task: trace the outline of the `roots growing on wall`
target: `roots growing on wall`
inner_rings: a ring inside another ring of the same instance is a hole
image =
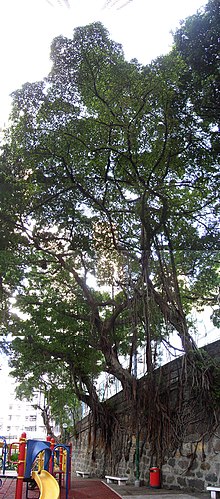
[[[89,444],[93,449],[92,456],[95,461],[97,448],[102,449],[111,465],[112,472],[117,474],[121,461],[129,462],[132,458],[134,462],[138,451],[140,459],[145,448],[150,449],[151,462],[150,466],[161,466],[169,457],[174,456],[177,451],[182,452],[183,443],[190,437],[194,444],[193,451],[186,456],[189,461],[188,470],[196,458],[197,443],[201,442],[212,437],[219,423],[219,407],[220,393],[219,366],[206,353],[200,352],[199,356],[195,353],[179,359],[175,371],[162,369],[153,372],[145,378],[138,380],[132,398],[130,388],[121,392],[119,396],[101,404],[90,416],[90,435]],[[135,446],[137,440],[141,443]]]

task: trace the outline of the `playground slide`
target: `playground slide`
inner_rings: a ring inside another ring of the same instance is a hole
[[[38,499],[59,499],[60,497],[60,491],[58,483],[56,479],[48,472],[42,469],[40,473],[36,472],[38,471],[33,471],[32,473],[32,477],[36,482],[39,488],[40,492],[40,498]]]

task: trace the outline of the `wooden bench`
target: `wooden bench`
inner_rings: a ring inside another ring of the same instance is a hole
[[[88,477],[89,477],[90,473],[88,472],[76,470],[77,477],[78,476],[82,476],[83,478]]]
[[[115,481],[119,482],[118,483],[118,485],[122,485],[122,484],[127,482],[128,478],[126,477],[119,477],[109,476],[105,476],[105,477],[107,481],[107,483],[111,483]]]
[[[220,492],[220,487],[210,486],[209,487],[208,485],[207,490],[211,491],[211,499],[217,499],[217,492]]]

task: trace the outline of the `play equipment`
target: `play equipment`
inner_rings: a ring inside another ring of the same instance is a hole
[[[9,480],[17,480],[17,468],[18,462],[19,442],[7,443],[6,438],[0,435],[0,487],[3,487],[5,482]]]
[[[35,481],[37,484],[40,491],[40,498],[38,499],[59,499],[60,497],[60,489],[57,480],[48,472],[44,470],[40,471],[42,472],[33,471],[32,473],[32,477]]]
[[[7,444],[5,437],[1,436],[0,437],[0,469],[2,474],[5,474],[6,470],[9,471],[13,471],[18,463],[18,457],[19,443],[15,442],[13,442],[9,444]]]
[[[22,499],[23,487],[25,481],[27,485],[26,492],[26,497],[28,497],[28,491],[37,483],[40,490],[40,499],[58,499],[60,496],[60,487],[65,487],[66,495],[66,499],[68,499],[68,492],[70,487],[71,477],[71,445],[55,444],[55,440],[47,436],[47,441],[31,440],[26,440],[26,433],[22,433],[19,443],[7,444],[5,437],[0,437],[2,440],[2,466],[0,466],[0,478],[16,478],[16,486],[15,499]],[[6,463],[12,460],[17,466],[17,470],[9,473],[7,469]],[[12,451],[10,445],[13,445],[13,449],[18,450],[18,460],[16,464],[12,458]]]
[[[7,452],[7,448],[6,439],[4,437],[0,436],[0,438],[2,441],[0,446],[1,448],[2,453],[1,454],[1,462],[0,466],[2,470],[3,474],[5,472],[6,466]]]

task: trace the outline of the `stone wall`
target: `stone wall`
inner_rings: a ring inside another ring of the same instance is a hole
[[[211,437],[206,431],[207,414],[203,413],[201,406],[198,411],[198,419],[200,428],[204,426],[203,437],[198,440],[198,436],[195,425],[189,432],[191,426],[187,426],[187,432],[180,450],[166,456],[161,466],[161,483],[164,488],[171,489],[187,489],[193,491],[204,491],[208,485],[220,484],[220,426],[217,422]],[[99,430],[97,433],[95,446],[92,437],[90,416],[78,423],[77,436],[73,443],[73,471],[77,470],[89,471],[91,476],[102,478],[106,475],[127,476],[130,483],[134,483],[136,476],[136,437],[134,433],[131,438],[123,442],[123,450],[121,454],[117,444],[120,436],[115,433],[111,452],[106,453],[100,439]],[[139,443],[140,454],[139,465],[140,473],[139,477],[142,484],[149,485],[150,467],[158,465],[152,457],[148,443],[143,438],[144,433],[142,432]],[[178,374],[182,364],[180,358],[158,369],[158,376],[162,376],[164,385],[168,384],[173,387],[173,394],[175,395]],[[116,410],[123,428],[129,420],[130,415],[128,402],[123,399],[122,391],[110,399],[110,403]],[[220,359],[220,340],[205,347],[211,356]],[[142,379],[140,383],[146,383],[147,379]]]
[[[178,452],[164,464],[162,468],[163,484],[165,488],[182,488],[201,492],[205,490],[208,485],[215,485],[220,482],[220,432],[218,427],[218,429],[215,436],[205,443],[200,442],[196,447],[192,442],[184,443],[181,454]],[[196,451],[196,458],[190,470],[188,470],[191,454]]]

